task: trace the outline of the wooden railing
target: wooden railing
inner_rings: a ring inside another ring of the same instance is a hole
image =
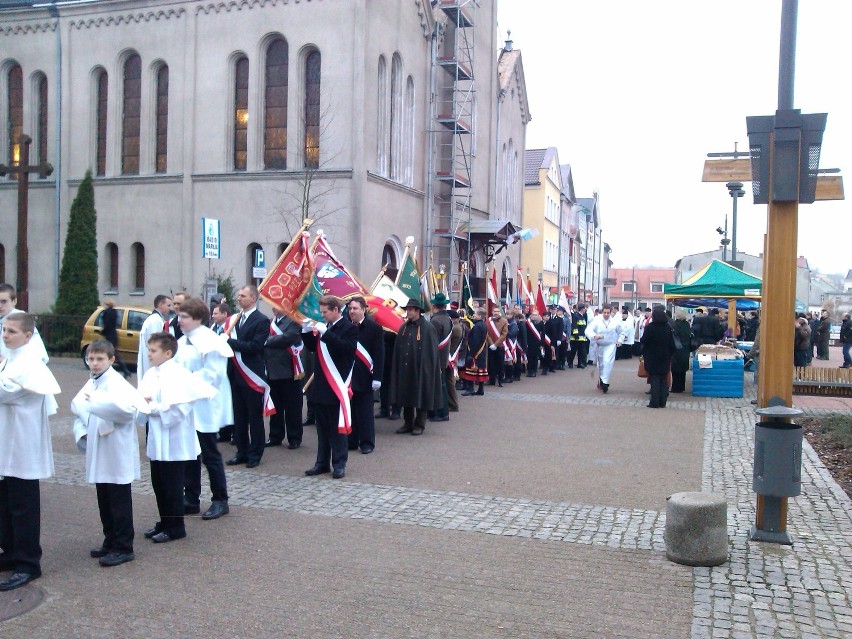
[[[821,395],[834,396],[852,396],[852,369],[813,367],[794,367],[793,390],[795,394]]]

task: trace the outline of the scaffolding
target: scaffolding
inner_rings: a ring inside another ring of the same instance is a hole
[[[436,273],[442,264],[449,278],[451,293],[459,292],[461,263],[469,260],[473,160],[475,151],[475,125],[476,111],[474,74],[475,24],[477,0],[439,0],[437,6],[446,16],[441,44],[434,49],[432,65],[435,84],[433,99],[433,120],[431,134],[433,155],[432,226],[433,267]]]

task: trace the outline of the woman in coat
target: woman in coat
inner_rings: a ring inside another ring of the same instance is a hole
[[[689,369],[689,364],[690,354],[689,347],[691,336],[691,328],[684,311],[678,311],[676,315],[676,319],[674,323],[674,333],[681,342],[682,348],[676,350],[673,356],[671,365],[672,377],[672,382],[671,393],[681,393],[685,391],[685,385],[686,373]]]
[[[460,394],[465,396],[484,395],[484,382],[488,380],[486,337],[487,333],[484,323],[485,313],[483,309],[479,308],[474,312],[473,325],[467,336],[467,355],[464,369],[460,376],[466,381],[468,385],[465,391]],[[474,392],[474,385],[478,386]]]
[[[671,365],[672,357],[676,350],[673,331],[669,325],[667,315],[662,307],[657,307],[653,309],[651,321],[645,328],[641,341],[645,368],[649,376],[651,387],[651,394],[648,408],[665,408],[669,390],[666,381]]]

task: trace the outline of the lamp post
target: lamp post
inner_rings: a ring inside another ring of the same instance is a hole
[[[731,260],[736,262],[737,256],[737,244],[736,240],[737,236],[737,200],[745,195],[742,182],[733,181],[726,183],[726,185],[733,200],[732,227],[732,237]]]
[[[727,246],[732,242],[728,238],[728,219],[726,214],[725,219],[725,225],[723,230],[722,227],[717,227],[716,231],[719,235],[723,236],[720,242],[723,248],[723,261],[727,263]]]

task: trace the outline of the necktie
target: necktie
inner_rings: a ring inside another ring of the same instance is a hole
[[[246,318],[245,314],[241,313],[240,316],[240,318],[238,324],[238,328],[242,328]]]
[[[169,319],[165,318],[164,323],[163,332],[169,332],[170,323]]]

